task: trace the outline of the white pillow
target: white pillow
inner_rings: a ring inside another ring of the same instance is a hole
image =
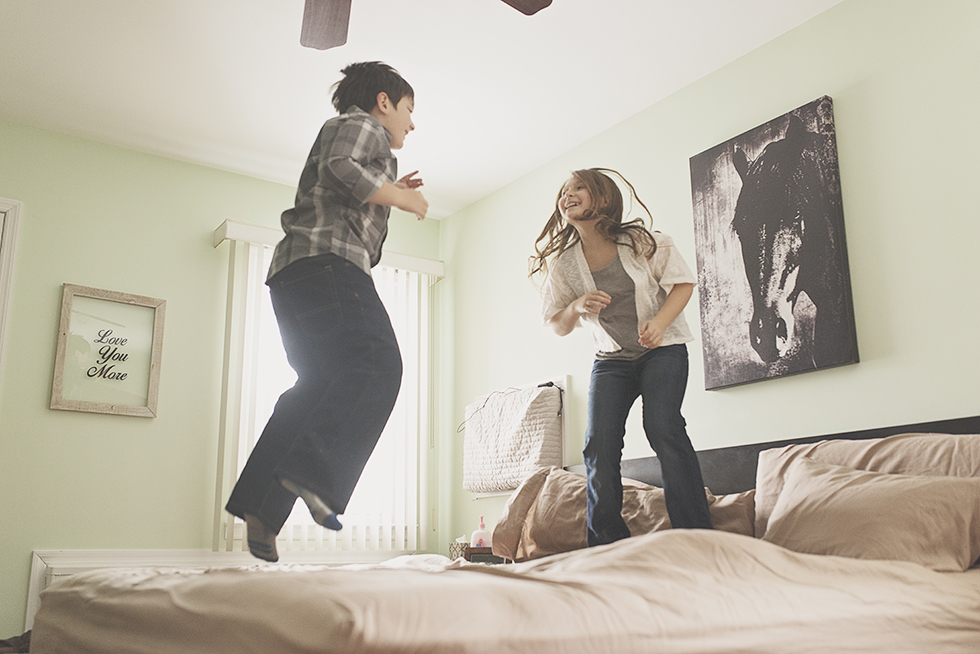
[[[940,571],[963,571],[980,558],[980,479],[968,478],[912,476],[862,471],[820,462],[804,457],[796,460],[790,467],[781,492],[772,511],[764,539],[797,552],[867,559],[909,561]]]

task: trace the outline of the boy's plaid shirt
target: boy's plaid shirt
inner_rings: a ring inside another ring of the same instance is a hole
[[[282,214],[281,222],[286,235],[276,247],[269,273],[270,277],[298,259],[330,253],[336,254],[356,264],[367,273],[380,260],[382,244],[385,240],[390,207],[367,202],[381,187],[384,182],[395,183],[398,164],[390,149],[390,133],[377,119],[354,105],[346,113],[329,120],[323,125],[302,172],[296,196],[295,206]]]

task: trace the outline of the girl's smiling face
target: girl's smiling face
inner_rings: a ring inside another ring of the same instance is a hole
[[[585,218],[586,214],[592,207],[592,199],[588,190],[582,181],[573,175],[565,184],[559,197],[558,206],[559,212],[566,223],[572,223]]]

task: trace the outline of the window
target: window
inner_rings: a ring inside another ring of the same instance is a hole
[[[393,413],[342,518],[344,529],[337,533],[315,525],[303,501],[297,502],[276,543],[281,555],[293,551],[317,553],[403,553],[425,548],[423,527],[426,449],[429,441],[429,288],[441,275],[441,263],[387,254],[372,272],[378,292],[389,313],[402,353],[404,371],[401,389]],[[218,480],[216,492],[213,549],[233,551],[242,550],[242,522],[224,511],[224,505],[281,392],[295,383],[295,374],[286,361],[265,281],[274,243],[281,237],[281,232],[225,222],[215,234],[215,245],[229,239],[230,259]]]

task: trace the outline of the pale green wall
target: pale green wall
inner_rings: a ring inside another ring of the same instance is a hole
[[[211,542],[228,253],[226,245],[212,248],[212,231],[226,219],[278,228],[279,214],[293,202],[294,188],[16,125],[0,122],[0,197],[23,201],[10,319],[0,389],[0,639],[22,631],[31,553],[33,549],[210,548]],[[165,299],[167,303],[158,417],[150,419],[48,410],[63,286],[65,282]],[[438,223],[394,215],[387,250],[423,257],[438,258]]]
[[[492,524],[499,516],[505,498],[473,500],[461,487],[462,436],[455,434],[466,404],[479,394],[560,374],[571,374],[571,425],[574,459],[580,463],[592,345],[585,329],[561,339],[540,325],[540,297],[525,277],[527,258],[569,171],[594,165],[616,168],[632,181],[654,214],[656,228],[672,235],[692,267],[695,260],[689,157],[825,94],[834,98],[848,248],[861,360],[860,364],[718,391],[705,392],[696,296],[685,312],[698,340],[690,345],[691,373],[684,410],[695,447],[704,448],[980,414],[977,281],[980,277],[980,225],[976,206],[976,153],[980,147],[980,127],[975,108],[980,105],[980,4],[974,0],[938,1],[849,0],[632,117],[443,222],[443,252],[450,282],[443,287],[445,306],[452,306],[453,343],[443,362],[455,382],[442,396],[451,409],[443,424],[447,461],[455,463],[453,480],[445,482],[452,499],[451,535],[470,532],[481,514]],[[626,456],[650,454],[634,413],[627,437]],[[586,81],[563,101],[590,90]],[[642,72],[643,61],[628,64]],[[547,109],[561,111],[560,101]]]

